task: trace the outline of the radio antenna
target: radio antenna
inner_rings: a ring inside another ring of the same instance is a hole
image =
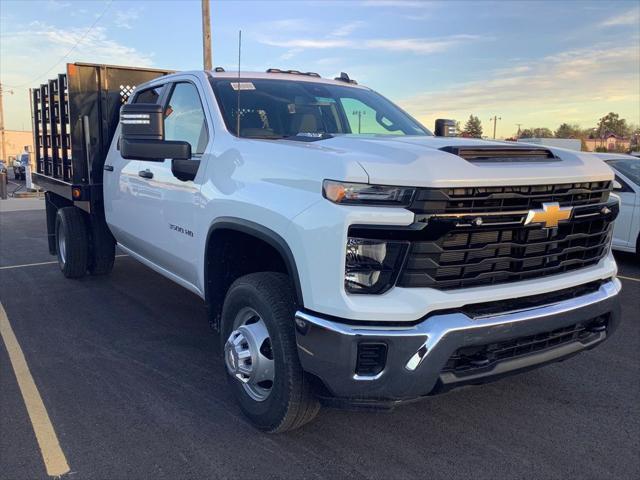
[[[236,133],[238,138],[240,138],[240,114],[241,116],[240,107],[240,93],[241,87],[240,83],[241,73],[241,43],[242,39],[241,30],[239,30],[238,45],[238,70],[236,90],[237,94],[237,103],[236,126]]]

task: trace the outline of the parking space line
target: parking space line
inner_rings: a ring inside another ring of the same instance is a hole
[[[629,277],[625,276],[617,275],[617,278],[638,282],[640,282],[640,279],[638,278]]]
[[[10,362],[12,366],[38,443],[48,476],[60,476],[70,471],[66,458],[61,448],[53,426],[36,385],[34,381],[23,353],[10,324],[4,308],[0,302],[0,336],[3,340],[9,355]]]
[[[21,268],[37,266],[46,265],[56,264],[59,262],[57,261],[48,261],[46,262],[42,262],[27,264],[14,265],[6,266],[0,266],[0,270]],[[120,255],[115,255],[115,258],[122,257],[126,257],[129,255],[123,254],[118,254]]]

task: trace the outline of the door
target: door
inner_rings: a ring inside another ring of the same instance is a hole
[[[138,189],[140,185],[138,174],[140,169],[138,160],[126,160],[120,155],[119,144],[120,129],[118,128],[114,135],[113,141],[105,162],[103,177],[103,183],[105,214],[107,222],[118,243],[135,251],[139,249],[140,233],[136,227],[138,221],[135,203]],[[136,92],[132,103],[159,103],[162,97],[164,86],[160,85]]]
[[[136,200],[135,204],[138,236],[141,240],[137,252],[151,262],[188,283],[197,285],[199,254],[196,241],[198,235],[207,235],[202,226],[196,225],[195,218],[199,207],[200,189],[205,168],[204,161],[210,139],[209,128],[202,100],[202,95],[196,83],[189,81],[178,81],[167,86],[168,90],[164,104],[164,119],[165,140],[176,140],[187,141],[191,146],[192,156],[191,161],[198,162],[200,166],[194,180],[181,181],[172,172],[172,159],[166,159],[162,162],[142,161],[138,163]]]

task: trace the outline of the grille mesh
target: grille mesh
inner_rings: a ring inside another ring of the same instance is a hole
[[[533,225],[489,223],[478,226],[468,225],[443,227],[438,237],[412,241],[398,285],[406,287],[427,287],[445,289],[472,287],[528,279],[587,267],[595,264],[607,253],[612,231],[612,217],[601,213],[601,206],[608,200],[611,181],[534,186],[436,189],[421,189],[411,208],[417,216],[456,212],[479,213],[537,209],[547,202],[558,202],[562,206],[574,206],[574,218],[569,222],[560,224],[557,229],[547,229]],[[437,231],[438,219],[429,223],[427,230]],[[590,214],[581,217],[578,213]]]

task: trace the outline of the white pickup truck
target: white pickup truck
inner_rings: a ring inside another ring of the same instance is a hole
[[[173,73],[70,63],[66,74],[34,91],[37,172],[33,180],[47,190],[47,216],[50,252],[56,254],[65,277],[109,273],[116,247],[201,297],[208,305],[211,323],[218,331],[229,383],[244,413],[256,427],[274,433],[296,428],[313,419],[321,403],[383,409],[463,385],[477,384],[568,357],[604,342],[619,323],[617,267],[610,250],[612,225],[619,206],[610,194],[614,174],[601,160],[589,154],[543,147],[451,137],[448,121],[437,121],[436,136],[384,97],[343,74],[334,80],[295,71],[226,73],[222,70]]]

